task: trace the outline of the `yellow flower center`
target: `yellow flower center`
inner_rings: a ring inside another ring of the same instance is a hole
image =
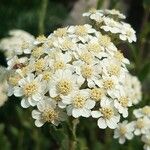
[[[53,99],[58,102],[59,101],[61,101],[61,97],[59,96],[57,96]]]
[[[42,119],[48,122],[51,122],[57,119],[58,117],[58,112],[57,112],[52,108],[48,108],[50,109],[45,109],[42,114]]]
[[[92,57],[91,53],[87,52],[85,52],[80,55],[81,60],[89,64],[91,63],[93,57]]]
[[[63,37],[63,36],[67,35],[67,29],[65,28],[60,28],[56,30],[54,34],[59,37]]]
[[[103,83],[104,88],[107,90],[109,90],[110,88],[110,90],[114,88],[114,82],[111,80],[105,80]]]
[[[72,89],[72,86],[71,81],[69,81],[64,79],[62,80],[59,82],[58,81],[57,88],[58,90],[61,94],[66,95],[70,93]]]
[[[137,128],[141,129],[142,128],[146,125],[145,124],[143,120],[144,119],[138,119],[136,122],[136,124]]]
[[[101,99],[104,94],[104,90],[100,88],[95,88],[91,90],[90,93],[90,97],[96,101],[96,102],[101,100]]]
[[[42,58],[38,60],[35,62],[35,70],[38,72],[42,72],[44,70],[45,64],[45,60]]]
[[[89,67],[91,66],[86,65],[82,67],[81,72],[84,78],[90,78],[92,76],[93,72],[93,68]]]
[[[42,43],[44,43],[46,41],[46,37],[43,35],[41,35],[37,37],[36,40]]]
[[[120,103],[123,107],[127,107],[128,105],[128,98],[126,97],[120,97],[119,101]]]
[[[126,127],[121,126],[119,129],[120,133],[122,136],[125,135],[127,130]]]
[[[118,76],[120,72],[120,66],[116,65],[110,65],[109,70],[108,71],[110,75],[113,75]]]
[[[114,115],[114,110],[110,107],[103,107],[105,108],[100,108],[101,113],[103,114],[104,118],[109,119]]]
[[[24,93],[26,96],[30,96],[36,92],[38,88],[38,84],[34,81],[25,85],[23,91],[24,89]]]
[[[122,61],[124,58],[123,54],[119,51],[116,51],[114,56],[118,61]]]
[[[79,108],[83,108],[85,104],[85,98],[83,96],[79,95],[75,97],[73,101],[73,103],[74,107]]]
[[[102,46],[106,47],[110,44],[111,40],[109,36],[105,35],[103,37],[102,35],[99,41]]]
[[[142,112],[146,115],[150,115],[150,107],[148,106],[144,106],[146,107],[142,108]]]
[[[75,34],[79,36],[83,36],[87,35],[87,30],[85,26],[79,25],[80,26],[76,26],[75,30]]]
[[[55,70],[62,69],[65,67],[65,63],[62,61],[58,61],[54,63],[54,68]]]
[[[93,52],[97,52],[96,53],[103,51],[102,50],[100,46],[99,43],[89,43],[87,46],[88,50]]]
[[[51,79],[51,75],[52,75],[50,71],[44,71],[43,74],[43,79],[47,81],[49,81]]]
[[[43,53],[43,48],[42,47],[38,47],[34,49],[33,48],[32,55],[35,57],[40,57],[44,52]]]

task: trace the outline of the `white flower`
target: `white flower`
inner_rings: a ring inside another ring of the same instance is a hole
[[[67,52],[64,54],[60,52],[58,52],[54,54],[53,55],[52,57],[51,55],[48,61],[50,68],[53,70],[63,69],[67,69],[68,68],[72,66],[68,63],[72,60],[72,57],[69,52],[68,54]]]
[[[59,38],[55,40],[53,44],[54,46],[55,47],[61,49],[63,51],[69,51],[67,50],[71,51],[69,50],[75,50],[76,48],[76,46],[75,41],[71,40],[71,38],[65,37],[61,38]]]
[[[94,64],[89,64],[91,65],[86,64],[81,61],[76,61],[78,62],[74,62],[74,65],[76,70],[75,70],[77,74],[78,76],[79,74],[78,78],[82,79],[83,77],[83,81],[87,81],[88,87],[94,87],[96,82],[98,82],[99,71],[97,70],[99,70],[99,66]]]
[[[104,88],[108,95],[112,97],[113,98],[118,97],[119,93],[120,89],[121,91],[121,86],[120,86],[118,78],[115,76],[110,76],[112,77],[108,76],[102,76],[102,79],[95,83],[99,86],[99,87]]]
[[[111,42],[111,38],[109,36],[105,35],[100,35],[99,38],[99,42],[102,47],[109,53],[111,54],[115,52],[113,51],[117,51],[117,49],[115,45]]]
[[[69,36],[74,39],[76,41],[82,41],[84,43],[89,40],[90,36],[90,34],[92,34],[96,32],[96,30],[91,27],[93,26],[86,24],[85,25],[71,26],[68,28],[68,33],[73,34]]]
[[[49,84],[49,93],[52,98],[59,96],[66,95],[70,94],[72,91],[77,90],[80,85],[79,86],[77,82],[77,78],[72,72],[72,70],[66,69],[64,70],[60,70],[56,71],[54,75],[53,75],[50,83]]]
[[[115,22],[112,18],[104,17],[103,20],[105,25],[101,26],[101,30],[102,29],[107,32],[110,31],[112,33],[117,33],[121,32],[120,29],[120,23],[116,21]]]
[[[89,96],[89,91],[85,89],[82,90],[74,91],[70,94],[67,96],[63,96],[62,98],[62,102],[67,105],[67,114],[70,115],[71,115],[76,118],[81,117],[79,116],[85,117],[89,117],[91,114],[91,110],[95,105],[95,101],[91,100]]]
[[[124,92],[120,92],[119,96],[114,100],[114,105],[116,109],[117,109],[119,113],[123,115],[123,116],[125,119],[128,115],[128,107],[132,106],[132,103],[129,99],[125,94]]]
[[[142,136],[142,138],[141,138],[144,143],[144,150],[150,150],[150,130],[147,134]]]
[[[105,98],[106,99],[102,99],[100,103],[101,105],[100,109],[98,111],[96,110],[97,111],[92,111],[91,114],[93,118],[99,118],[97,123],[99,127],[99,128],[104,129],[108,126],[109,128],[114,129],[117,127],[117,123],[118,123],[120,119],[120,115],[117,112],[113,105],[113,101],[111,99]]]
[[[23,96],[23,99],[21,101],[21,106],[24,108],[28,108],[31,104],[31,106],[35,106],[38,102],[38,101],[42,100],[42,98],[45,93],[45,86],[44,82],[40,81],[42,80],[42,76],[40,75],[36,77],[35,76],[34,74],[29,74],[27,77],[20,80],[19,80],[18,84],[19,85],[14,87],[14,94],[16,97],[20,97]]]
[[[56,102],[49,98],[46,98],[44,99],[37,104],[37,106],[38,110],[33,110],[32,112],[32,116],[35,120],[36,118],[35,124],[37,127],[41,127],[44,123],[49,122],[57,126],[60,122],[60,121],[64,121],[66,118],[66,114],[62,111],[64,110],[59,109],[56,104]]]
[[[107,9],[103,11],[107,14],[110,14],[116,16],[117,16],[122,19],[123,19],[127,18],[121,13],[120,12],[120,11],[114,9],[110,10]]]
[[[98,21],[100,21],[100,20],[103,15],[102,11],[101,10],[91,9],[90,8],[89,12],[83,13],[82,17],[83,16],[90,17],[90,19]]]
[[[150,106],[144,106],[143,108],[135,109],[133,112],[133,113],[137,119],[138,118],[145,117],[146,116],[150,118]]]
[[[35,45],[38,45],[43,43],[46,42],[47,39],[46,38],[44,35],[41,35],[37,37],[34,42]]]
[[[125,76],[124,84],[123,84],[125,92],[134,105],[139,103],[141,101],[142,97],[142,89],[141,84],[137,77],[136,76],[132,76],[130,73],[126,73]]]
[[[129,60],[123,56],[123,52],[122,54],[121,51],[117,50],[119,51],[117,51],[114,53],[113,54],[114,58],[124,66],[126,65],[124,64],[130,64]]]
[[[115,139],[119,138],[119,142],[120,144],[124,144],[126,140],[126,139],[131,140],[133,137],[134,123],[135,122],[128,123],[128,121],[126,120],[121,123],[118,123],[118,125],[116,129],[114,131],[114,137]]]
[[[100,59],[104,57],[108,57],[110,55],[102,45],[100,45],[99,40],[98,38],[92,38],[88,43],[85,48],[87,52],[87,49],[91,54],[95,56],[95,57]]]
[[[89,18],[96,29],[105,31],[106,32],[111,36],[118,40],[127,41],[130,43],[134,41],[134,42],[136,41],[136,37],[134,29],[128,24],[122,21],[121,19],[125,19],[125,16],[118,11],[116,10],[109,10],[105,9],[107,10],[96,10],[90,11],[86,13],[85,13],[82,15]]]
[[[32,48],[32,43],[34,40],[34,36],[33,36],[27,32],[22,30],[18,30],[19,29],[15,30],[10,30],[9,33],[10,37],[3,38],[0,42],[0,49],[4,50],[6,54],[6,56],[8,60],[15,56],[16,55],[20,55],[27,52],[27,48],[28,50],[31,46]]]
[[[135,129],[134,134],[137,135],[145,134],[149,131],[147,130],[150,130],[150,119],[146,117],[142,117],[144,118],[140,118],[136,120],[135,125]]]
[[[129,24],[125,23],[122,22],[122,29],[121,27],[122,31],[121,29],[121,34],[119,35],[120,39],[124,41],[128,40],[130,44],[132,41],[136,42],[136,37],[135,32],[131,27]]]
[[[103,65],[103,71],[104,75],[109,76],[116,76],[118,79],[120,81],[125,79],[125,74],[127,71],[127,69],[123,67],[122,67],[121,63],[120,63],[115,59],[114,59],[111,57],[107,58],[109,59],[103,59],[101,62],[102,67]]]

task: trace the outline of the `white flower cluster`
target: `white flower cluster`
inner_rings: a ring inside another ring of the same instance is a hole
[[[131,100],[133,105],[135,105],[139,103],[141,101],[142,97],[142,88],[141,84],[139,80],[136,76],[134,76],[129,73],[127,73],[125,77],[125,86],[124,84],[125,88],[125,92],[127,93],[128,97],[130,97]]]
[[[129,41],[127,42],[131,43],[136,41],[136,37],[134,29],[130,26],[131,25],[122,21],[122,20],[126,18],[126,17],[117,10],[113,9],[114,10],[102,10],[90,9],[89,12],[84,13],[83,16],[85,16],[89,18],[97,29],[101,31],[107,32],[115,38],[115,39],[119,39],[123,41]]]
[[[18,30],[13,30],[9,31],[9,36],[11,37],[7,37],[0,40],[0,49],[4,51],[6,54],[7,59],[9,59],[16,55],[20,55],[24,53],[23,52],[28,54],[29,53],[27,47],[29,47],[29,46],[34,40],[34,36],[33,36],[27,32],[22,30],[16,29]]]
[[[117,128],[114,131],[114,138],[119,138],[119,143],[122,144],[124,143],[126,139],[131,140],[135,134],[135,136],[141,136],[141,140],[145,143],[144,145],[144,149],[146,150],[150,150],[150,106],[144,106],[143,108],[137,109],[134,110],[133,113],[136,118],[136,120],[129,123],[126,120],[121,123],[119,123]]]
[[[43,36],[40,36],[25,49],[29,52],[22,50],[26,55],[25,57],[17,56],[17,55],[8,61],[8,70],[12,70],[13,74],[9,78],[9,95],[13,94],[17,97],[22,97],[21,106],[25,108],[31,107],[38,107],[32,113],[32,117],[36,119],[35,124],[36,126],[41,127],[46,122],[50,122],[56,125],[65,120],[67,115],[75,118],[82,117],[89,117],[98,118],[97,125],[103,129],[107,127],[115,129],[120,120],[120,116],[127,117],[128,115],[128,109],[132,104],[132,100],[128,94],[125,84],[126,75],[128,71],[125,65],[130,63],[117,48],[109,36],[102,34],[94,29],[90,25],[86,24],[84,25],[72,26],[64,28],[59,28],[47,37]]]

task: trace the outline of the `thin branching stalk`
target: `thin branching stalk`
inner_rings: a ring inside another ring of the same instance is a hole
[[[47,8],[48,4],[48,0],[42,0],[41,3],[41,8],[39,12],[39,19],[38,28],[39,34],[44,34],[44,23],[46,15]]]

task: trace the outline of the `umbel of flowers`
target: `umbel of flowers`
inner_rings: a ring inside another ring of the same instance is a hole
[[[119,11],[111,10],[93,10],[83,15],[88,16],[95,22],[93,27],[88,24],[73,26],[69,26],[64,28],[60,28],[56,30],[47,37],[43,35],[38,37],[35,40],[27,41],[31,44],[26,44],[26,46],[20,46],[21,54],[16,53],[16,55],[8,59],[8,69],[12,72],[8,79],[9,86],[8,93],[9,97],[14,94],[17,97],[21,97],[21,106],[24,108],[33,107],[32,116],[35,120],[35,126],[40,127],[47,123],[51,123],[57,126],[60,123],[68,118],[77,118],[82,117],[87,118],[92,117],[97,123],[98,127],[102,129],[109,128],[117,130],[120,124],[121,117],[126,118],[128,115],[128,108],[138,103],[141,99],[141,87],[140,83],[136,77],[130,75],[126,66],[130,62],[123,55],[116,45],[116,40],[122,42],[122,40],[129,42],[136,41],[135,31],[131,27],[130,25],[119,20],[125,18]],[[112,21],[107,24],[104,19]],[[113,22],[113,19],[116,19],[117,24]],[[101,24],[97,19],[103,20]],[[122,139],[120,143],[125,142]],[[107,26],[109,30],[105,28]],[[120,136],[114,136],[117,138]]]

